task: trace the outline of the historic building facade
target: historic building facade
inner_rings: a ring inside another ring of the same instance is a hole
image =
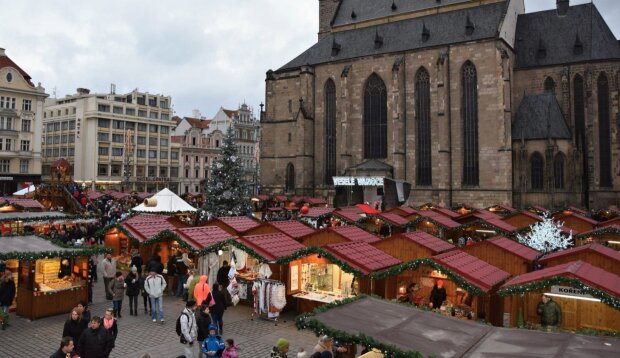
[[[43,105],[47,95],[44,88],[39,84],[35,87],[30,76],[7,56],[4,49],[0,47],[0,196],[9,195],[22,188],[30,185],[39,183],[41,179],[41,139],[43,116]]]
[[[597,207],[616,202],[619,183],[615,132],[618,113],[618,77],[620,46],[593,4],[569,7],[568,1],[559,0],[557,9],[525,15],[523,0],[449,1],[419,1],[324,0],[320,2],[319,42],[296,58],[266,76],[266,106],[262,121],[261,156],[261,182],[266,192],[335,197],[336,206],[380,198],[384,189],[354,185],[334,186],[333,177],[381,177],[410,182],[409,204],[436,202],[451,206],[460,203],[483,206],[504,202],[523,207],[533,203],[558,207],[569,203]],[[599,99],[598,90],[606,94]]]

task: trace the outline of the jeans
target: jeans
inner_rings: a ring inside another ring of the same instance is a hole
[[[122,308],[122,300],[113,300],[113,309],[116,310],[118,316]]]
[[[135,296],[128,296],[129,298],[130,312],[134,312],[134,310],[137,314],[138,301],[138,297],[137,295]]]
[[[108,300],[112,300],[112,295],[113,294],[109,293],[109,283],[114,279],[112,278],[104,277],[104,283],[106,298]]]
[[[159,319],[164,322],[163,301],[163,296],[161,297],[152,297],[150,298],[152,305],[152,311],[151,318],[156,321],[158,312],[159,312]]]
[[[150,299],[149,296],[145,295],[143,295],[143,301],[145,313],[147,310],[147,301],[148,303],[148,310],[151,311],[152,311],[152,304]]]
[[[182,275],[178,277],[178,280],[176,294],[177,297],[182,297],[183,295],[184,290],[183,286],[187,281],[187,275]]]
[[[223,335],[223,312],[220,314],[216,314],[218,313],[211,312],[211,314],[213,321],[212,323],[216,325],[218,325],[217,326],[219,330],[219,335]]]

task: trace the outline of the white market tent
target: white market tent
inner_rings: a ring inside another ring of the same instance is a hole
[[[35,191],[35,185],[30,185],[29,187],[25,188],[22,189],[14,193],[13,192],[13,196],[22,196],[26,195]]]
[[[133,208],[132,211],[140,212],[161,213],[184,212],[194,212],[198,210],[193,207],[167,188],[164,188],[149,199],[148,200],[156,201],[156,205],[152,206],[148,206],[143,203]]]

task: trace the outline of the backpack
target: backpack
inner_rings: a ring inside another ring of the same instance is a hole
[[[181,343],[185,344],[187,342],[182,333],[181,318],[181,316],[185,315],[187,318],[189,323],[189,316],[186,312],[182,312],[179,316],[176,321],[176,332],[177,334],[180,338]]]

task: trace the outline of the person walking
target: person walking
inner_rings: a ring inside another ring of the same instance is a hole
[[[143,260],[139,253],[137,249],[133,249],[130,266],[131,267],[136,267],[137,269],[137,273],[142,276],[142,272]]]
[[[119,270],[115,275],[115,280],[111,281],[108,287],[110,293],[113,297],[113,308],[115,317],[122,318],[121,309],[122,311],[122,302],[125,294],[125,290],[126,284],[122,274]]]
[[[0,275],[0,307],[4,313],[9,314],[9,308],[12,304],[16,294],[16,287],[11,271],[5,271],[1,277]]]
[[[185,308],[182,312],[180,318],[181,330],[181,334],[180,341],[184,346],[184,353],[187,358],[194,358],[194,350],[195,352],[194,344],[197,338],[197,324],[194,313],[197,306],[195,301],[188,301]]]
[[[75,354],[74,350],[75,346],[73,338],[70,336],[64,336],[61,340],[60,347],[55,353],[50,356],[50,358],[56,358],[79,357],[73,354]]]
[[[107,254],[103,262],[103,269],[104,285],[106,293],[106,300],[112,300],[112,294],[110,293],[108,288],[111,281],[113,281],[117,271],[116,266],[116,262],[112,260],[111,254]]]
[[[79,344],[77,350],[81,358],[108,358],[113,348],[114,344],[111,336],[108,331],[101,326],[101,318],[95,315],[91,320],[89,328],[84,331],[80,337]]]
[[[537,312],[540,317],[541,322],[541,326],[548,331],[556,331],[561,322],[562,314],[559,305],[548,296],[543,294],[541,300],[537,308]]]
[[[152,314],[152,304],[147,291],[146,291],[144,287],[145,285],[145,281],[148,276],[146,275],[140,275],[139,281],[140,289],[141,294],[143,299],[143,304],[145,316],[147,314]],[[148,311],[147,308],[147,304],[148,306]]]
[[[89,257],[88,264],[88,269],[91,276],[93,282],[98,282],[97,262],[97,258],[96,255],[92,255]]]
[[[136,266],[132,266],[130,272],[125,279],[126,289],[126,293],[129,298],[130,314],[137,316],[137,308],[138,296],[140,293],[140,274]]]
[[[221,357],[223,350],[225,346],[221,336],[217,334],[217,326],[212,323],[209,327],[209,334],[202,344],[201,348],[201,352],[205,354],[208,358],[217,357]]]
[[[199,343],[200,348],[209,334],[209,326],[214,322],[210,314],[210,310],[208,305],[204,304],[198,306],[199,308],[197,314],[196,320],[197,330],[197,340]],[[202,357],[203,355],[201,352],[200,356]]]
[[[108,332],[112,338],[113,343],[116,343],[116,338],[118,335],[118,322],[114,316],[114,310],[110,308],[108,308],[103,315],[102,325]]]
[[[75,307],[71,312],[69,318],[65,323],[63,328],[62,337],[71,337],[76,346],[79,342],[79,338],[83,332],[87,327],[88,322],[83,320],[81,313],[79,308]]]
[[[144,287],[150,298],[152,306],[152,313],[151,317],[153,322],[157,322],[158,313],[161,324],[165,322],[164,318],[163,303],[163,294],[166,287],[166,281],[163,276],[154,271],[151,271],[148,278],[145,281]]]
[[[200,304],[206,303],[203,301],[207,300],[206,304],[210,306],[212,302],[211,290],[208,284],[208,277],[205,275],[201,275],[198,283],[194,287],[194,300]]]
[[[180,258],[177,259],[176,268],[176,273],[178,278],[176,296],[182,298],[184,291],[184,284],[187,283],[189,266],[192,264],[189,258],[187,253],[183,253]]]
[[[220,334],[223,334],[223,316],[226,309],[226,303],[224,295],[220,286],[216,283],[214,283],[213,286],[212,296],[215,304],[210,307],[211,312],[214,322],[217,326]]]
[[[222,358],[238,358],[237,352],[237,348],[234,344],[234,340],[230,338],[225,340],[225,347],[222,353]]]

